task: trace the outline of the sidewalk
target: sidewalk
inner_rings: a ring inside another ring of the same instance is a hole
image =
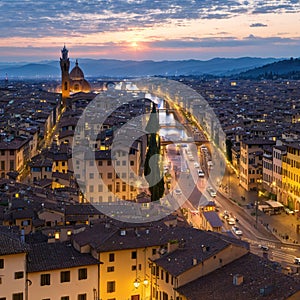
[[[300,224],[300,222],[295,215],[286,215],[284,211],[279,215],[269,215],[262,212],[258,210],[257,225],[266,229],[276,239],[283,243],[291,245],[300,245],[300,234],[296,232],[297,225]],[[245,213],[250,216],[256,225],[256,220],[255,213],[256,209],[255,204],[257,200],[261,203],[265,200],[258,196],[256,191],[247,191],[242,188],[239,184],[239,180],[236,174],[231,170],[229,185],[227,188],[227,193],[222,187],[219,191],[226,196],[235,203],[244,209]]]

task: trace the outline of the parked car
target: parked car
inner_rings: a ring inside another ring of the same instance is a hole
[[[294,214],[294,211],[289,209],[290,208],[285,208],[286,215],[287,214]]]

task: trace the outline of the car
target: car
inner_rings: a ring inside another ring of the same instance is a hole
[[[289,209],[290,208],[285,208],[286,215],[287,214],[294,214],[294,211]]]
[[[264,245],[260,245],[259,243],[258,248],[259,248],[264,251],[268,251],[269,249],[269,247]]]
[[[194,166],[195,168],[199,168],[200,166],[198,162],[194,162]]]
[[[236,223],[234,218],[228,218],[227,221],[229,225],[235,225],[235,223]]]
[[[232,228],[233,232],[237,235],[242,235],[243,234],[241,230],[236,226],[234,225]]]
[[[198,176],[200,177],[204,177],[205,175],[203,171],[204,170],[199,169],[198,172]]]
[[[226,211],[224,211],[222,216],[225,220],[229,218],[229,212],[225,210]]]
[[[180,189],[175,189],[174,192],[176,195],[181,195],[182,193]]]
[[[212,187],[208,187],[207,190],[207,191],[211,197],[216,197],[216,193],[214,189]]]
[[[300,258],[296,258],[298,257],[294,258],[294,264],[298,264],[299,266],[300,262]]]

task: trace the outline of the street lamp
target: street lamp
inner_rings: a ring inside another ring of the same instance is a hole
[[[140,286],[140,282],[139,279],[136,279],[133,284],[136,289]]]

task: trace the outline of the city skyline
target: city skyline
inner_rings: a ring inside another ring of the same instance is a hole
[[[0,2],[1,12],[1,19],[0,62],[35,61],[50,59],[57,59],[60,50],[65,43],[72,52],[71,57],[143,60],[170,60],[193,59],[207,60],[216,57],[240,57],[244,56],[259,57],[299,57],[298,52],[300,44],[300,4],[298,0],[243,1],[190,1],[184,0],[162,1],[135,0],[120,1],[89,1],[85,0],[67,1],[55,1],[49,2],[44,0],[34,1],[8,1],[4,0]]]

